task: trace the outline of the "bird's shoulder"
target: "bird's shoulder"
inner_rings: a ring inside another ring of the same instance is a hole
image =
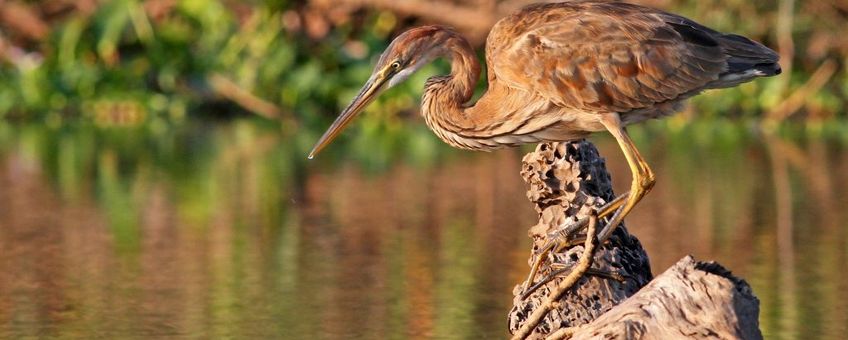
[[[560,38],[573,40],[578,44],[581,38],[597,38],[597,30],[605,26],[621,24],[632,25],[632,17],[649,15],[659,11],[651,8],[620,2],[613,2],[590,0],[586,1],[572,1],[552,3],[543,3],[528,5],[501,19],[493,26],[487,39],[487,51],[497,52],[513,47],[522,38],[526,38],[532,35],[539,35],[554,34]]]
[[[619,2],[575,1],[569,2],[531,5],[499,21],[493,28],[487,40],[487,60],[492,76],[508,85],[536,93],[558,104],[588,111],[614,111],[622,112],[674,99],[685,93],[697,90],[716,78],[726,67],[725,57],[720,46],[711,38],[716,32],[685,18],[647,7]]]

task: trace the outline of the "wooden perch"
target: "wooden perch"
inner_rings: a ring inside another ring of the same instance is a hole
[[[589,217],[591,211],[614,198],[609,174],[605,170],[604,161],[591,143],[584,141],[563,143],[543,143],[533,152],[524,157],[521,174],[530,187],[527,194],[540,216],[538,224],[530,228],[529,234],[534,240],[533,253],[528,261],[532,264],[538,251],[558,229],[568,221]],[[636,292],[652,279],[647,255],[636,238],[629,234],[623,225],[615,231],[607,242],[596,250],[592,268],[623,277],[623,282],[596,276],[587,276],[580,279],[575,286],[559,299],[559,307],[554,309],[534,327],[528,338],[539,339],[559,329],[583,325],[593,320]],[[514,306],[509,315],[509,328],[511,333],[516,333],[537,308],[544,305],[550,295],[555,292],[562,278],[555,278],[523,298],[525,284],[518,285],[514,290]],[[576,266],[585,248],[581,245],[568,249],[563,253],[551,254],[540,269],[536,281],[548,276],[559,268]]]
[[[731,275],[729,271],[716,263],[697,262],[690,256],[686,256],[634,295],[587,325],[579,328],[573,335],[571,339],[672,339],[676,338],[699,339],[762,339],[758,324],[759,302],[746,282]]]
[[[697,338],[761,339],[757,322],[758,302],[745,282],[735,278],[717,264],[696,263],[689,256],[648,285],[652,277],[647,255],[638,240],[620,225],[606,243],[598,247],[592,261],[581,260],[586,245],[576,246],[548,256],[534,282],[544,282],[527,294],[526,283],[518,284],[514,290],[514,305],[509,314],[509,329],[515,338],[541,339],[586,338],[646,339]],[[565,143],[544,143],[523,158],[522,176],[529,185],[528,198],[533,202],[540,217],[538,224],[529,229],[534,242],[533,251],[528,262],[532,265],[539,250],[566,222],[588,217],[591,211],[614,198],[609,175],[595,147],[585,140]],[[568,285],[573,278],[561,268],[575,268],[590,262],[592,274],[579,279],[574,286]],[[546,282],[542,279],[553,273],[561,273]],[[562,286],[569,288],[560,296]]]

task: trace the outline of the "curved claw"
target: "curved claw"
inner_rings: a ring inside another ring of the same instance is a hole
[[[571,265],[560,269],[558,269],[553,272],[528,288],[522,293],[521,298],[523,300],[530,296],[535,291],[549,282],[565,273],[571,271],[575,265]],[[622,283],[631,277],[616,273],[597,269],[589,268],[583,275],[589,275],[617,281]]]
[[[598,218],[596,214],[592,213],[589,218],[587,233],[593,235],[587,237],[584,241],[585,249],[583,254],[584,258],[580,260],[574,272],[570,272],[566,280],[571,280],[570,286],[571,285],[575,284],[577,279],[583,276],[590,269],[595,250],[598,243],[596,238]],[[530,284],[533,282],[528,279],[526,289],[521,295],[522,300],[527,298],[534,291],[548,282],[558,275],[569,269],[563,269],[548,276],[547,278],[536,284]],[[535,270],[531,272],[535,277]],[[549,249],[553,247],[545,247]],[[538,257],[536,262],[539,262]]]
[[[570,222],[564,227],[548,235],[548,241],[540,249],[536,255],[536,259],[533,264],[525,284],[525,292],[532,287],[538,286],[534,281],[539,269],[547,256],[552,252],[556,253],[566,248],[581,244],[585,241],[585,237],[575,237],[575,234],[588,226],[590,218],[586,217]],[[612,201],[595,210],[593,214],[599,218],[603,218],[617,211],[626,201],[630,193],[625,193]],[[602,243],[607,239],[604,237],[599,237],[599,241]],[[603,230],[609,229],[609,224],[602,229]],[[599,235],[603,236],[604,232]]]

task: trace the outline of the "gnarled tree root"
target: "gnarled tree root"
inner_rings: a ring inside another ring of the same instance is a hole
[[[575,281],[574,275],[560,275],[528,294],[524,294],[526,283],[518,284],[514,290],[514,305],[509,314],[509,330],[517,338],[540,339],[591,338],[644,339],[705,338],[740,339],[762,339],[757,323],[758,302],[745,282],[730,275],[728,271],[713,263],[698,263],[688,256],[653,282],[647,255],[638,240],[620,224],[609,240],[593,250],[580,245],[555,254],[550,254],[539,270],[538,277],[546,277],[563,267],[581,268],[588,262],[594,272],[608,272],[625,279],[621,281],[597,276],[584,276]],[[604,162],[592,144],[582,141],[540,144],[535,151],[525,156],[521,174],[529,185],[528,196],[539,214],[539,223],[531,228],[529,232],[535,243],[528,263],[532,264],[540,249],[557,230],[568,222],[590,216],[593,210],[614,198],[609,175],[605,169]],[[591,259],[581,259],[582,255],[594,253]]]

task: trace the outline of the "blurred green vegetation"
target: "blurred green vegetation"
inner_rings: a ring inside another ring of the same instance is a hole
[[[501,335],[507,293],[526,272],[524,234],[514,208],[526,203],[516,170],[490,160],[499,155],[515,167],[520,157],[513,149],[490,155],[455,150],[442,143],[415,117],[424,79],[447,69],[443,62],[428,67],[375,102],[343,138],[311,164],[304,158],[315,140],[368,77],[374,59],[395,35],[413,25],[440,22],[437,17],[362,6],[369,1],[90,0],[0,1],[0,152],[6,181],[0,199],[36,217],[7,214],[0,242],[18,256],[1,272],[37,297],[59,295],[73,301],[30,311],[31,301],[0,315],[38,317],[16,330],[39,335],[63,322],[81,335],[176,329],[221,336],[254,332],[333,338],[352,328],[367,334],[465,334],[469,338]],[[633,228],[658,250],[651,255],[665,266],[702,243],[701,254],[727,262],[751,280],[763,303],[761,323],[767,336],[792,338],[799,333],[837,339],[845,332],[844,281],[845,235],[841,210],[848,141],[846,52],[848,48],[848,2],[655,0],[644,3],[685,15],[717,29],[742,33],[765,43],[786,55],[784,75],[698,96],[688,110],[672,118],[630,128],[632,136],[668,183],[651,196],[662,202],[644,216],[665,216],[663,212],[704,210],[711,219],[693,233],[689,220],[635,221]],[[797,216],[797,249],[774,247],[779,219],[772,202],[772,168],[791,170],[785,179],[796,195],[786,195]],[[597,137],[616,177],[626,181],[627,168],[610,137]],[[760,126],[768,120],[802,123],[774,125],[779,148],[763,144]],[[514,181],[511,192],[486,193],[505,184],[496,172],[508,172]],[[169,268],[198,269],[199,275],[176,281]],[[46,269],[49,275],[36,275],[50,284],[34,284],[17,276]],[[464,6],[522,1],[458,0],[449,3]],[[485,214],[484,199],[494,200],[495,219],[480,223]],[[55,191],[34,190],[31,181],[47,180]],[[134,300],[140,290],[162,310],[150,312],[151,302]],[[670,229],[680,236],[661,243],[649,235],[667,235]],[[74,214],[79,206],[87,207],[90,220]],[[797,272],[794,261],[781,259],[787,253],[799,257]],[[361,320],[373,314],[378,322],[365,326]],[[32,266],[26,259],[57,261]],[[352,294],[350,282],[367,282]],[[461,189],[470,182],[486,190]],[[72,211],[53,215],[60,204]],[[350,255],[379,253],[378,259]],[[377,313],[350,307],[374,306]],[[513,274],[503,274],[509,259]]]
[[[207,119],[253,112],[282,123],[283,129],[313,136],[321,131],[337,110],[351,98],[370,72],[372,61],[396,33],[419,23],[437,21],[431,18],[355,6],[345,2],[279,0],[239,2],[216,0],[118,0],[102,2],[6,2],[0,5],[0,12],[13,7],[33,19],[3,22],[0,45],[0,115],[7,119],[43,122],[54,127],[77,120],[103,127],[140,125],[155,132],[185,123],[187,115]],[[748,35],[781,51],[788,74],[743,85],[737,89],[709,92],[695,99],[692,111],[677,119],[684,122],[695,116],[714,118],[740,116],[756,118],[771,111],[778,121],[792,115],[814,122],[845,118],[848,77],[843,67],[848,46],[845,23],[848,1],[838,0],[823,5],[789,1],[736,1],[708,2],[688,0],[646,1],[653,6],[686,15],[715,28]],[[359,126],[358,140],[352,142],[354,149],[374,138],[422,143],[413,136],[424,129],[402,127],[399,123],[416,110],[423,80],[446,68],[437,65],[423,71],[405,85],[391,91],[373,105]],[[460,1],[451,3],[474,7],[481,1]],[[791,94],[807,89],[793,101]]]
[[[334,30],[319,42],[283,28],[285,15],[298,15],[285,10],[293,5],[286,2],[272,1],[251,6],[248,13],[240,16],[221,1],[177,1],[158,18],[153,18],[140,1],[118,0],[104,3],[89,14],[71,14],[55,23],[55,28],[30,50],[16,49],[7,43],[7,57],[0,70],[5,81],[0,84],[0,114],[6,118],[42,121],[52,126],[71,121],[83,120],[101,127],[147,125],[150,129],[159,130],[166,126],[182,124],[188,115],[208,118],[250,111],[250,102],[257,101],[283,108],[265,115],[296,125],[311,127],[324,126],[327,116],[349,98],[370,71],[367,59],[353,58],[338,50],[349,38],[351,27]],[[377,51],[385,44],[390,30],[373,28],[356,35],[358,41]],[[407,87],[375,107],[410,108],[412,103]],[[250,98],[231,101],[232,89],[248,93]],[[378,26],[377,14],[366,26]],[[224,86],[216,85],[216,79],[224,79]]]

